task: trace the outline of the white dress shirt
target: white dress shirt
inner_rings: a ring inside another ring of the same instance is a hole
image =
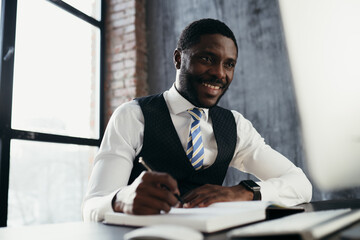
[[[83,217],[85,221],[102,221],[106,211],[113,211],[111,202],[116,193],[127,185],[133,165],[133,161],[142,149],[144,129],[144,118],[138,102],[134,100],[119,106],[114,112],[108,124],[98,153],[95,159],[93,168],[83,206]],[[272,201],[289,206],[310,201],[312,194],[312,186],[301,169],[296,167],[292,162],[266,144],[263,139],[248,120],[243,117],[239,112],[232,110],[237,125],[237,141],[235,151],[230,166],[254,175],[262,181],[256,183],[261,186],[262,201]],[[191,117],[186,109],[195,107],[179,94],[174,86],[163,94],[172,120],[185,152],[187,145],[187,140],[191,123]],[[217,153],[217,146],[212,127],[212,121],[208,114],[208,109],[204,109],[205,114],[201,117],[200,125],[205,153],[204,166],[210,166],[215,160]]]

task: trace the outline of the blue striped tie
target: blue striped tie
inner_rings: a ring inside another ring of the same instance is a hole
[[[195,169],[195,170],[199,170],[202,167],[204,158],[204,150],[200,126],[200,120],[202,116],[202,109],[195,108],[187,110],[191,116],[193,120],[191,124],[191,127],[188,140],[187,151],[186,153],[188,158],[189,158],[191,163]]]

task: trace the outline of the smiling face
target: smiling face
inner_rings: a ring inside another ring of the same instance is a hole
[[[181,95],[197,107],[209,108],[216,105],[229,86],[233,78],[237,55],[237,49],[232,39],[231,39],[220,34],[209,34],[205,35],[201,35],[200,42],[185,50],[176,49],[174,53],[174,58],[175,66],[177,69],[177,76],[175,86]]]

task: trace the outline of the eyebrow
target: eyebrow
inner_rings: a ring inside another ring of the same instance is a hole
[[[197,51],[196,55],[202,54],[206,54],[217,57],[218,55],[211,51],[207,50],[203,50],[198,52]],[[228,61],[231,61],[236,63],[237,61],[237,60],[230,57],[230,58],[225,59]]]

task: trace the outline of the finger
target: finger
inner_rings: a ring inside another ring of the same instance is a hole
[[[219,202],[224,202],[238,200],[240,199],[234,198],[234,194],[230,188],[226,187],[221,187],[213,186],[211,192],[202,192],[205,194],[202,196],[205,196],[201,199],[202,200],[197,202],[197,206],[200,207],[206,207],[214,203]]]
[[[190,201],[189,201],[184,204],[184,208],[191,208],[198,207],[202,207],[202,203],[207,200],[208,197],[204,195],[198,195],[198,196]]]
[[[187,193],[183,196],[183,201],[186,202],[184,203],[189,202],[196,198],[198,194],[197,191],[197,189],[193,190]]]
[[[212,185],[204,185],[202,186],[197,188],[185,194],[183,198],[184,202],[188,202],[195,201],[193,200],[197,198],[201,195],[204,195],[209,194],[213,191],[212,187],[209,187]]]
[[[145,173],[142,179],[147,182],[150,183],[152,183],[159,186],[165,186],[173,193],[175,193],[180,194],[176,180],[173,177],[166,173],[156,172],[148,172],[146,173]]]
[[[166,203],[166,202],[158,200],[159,199],[153,198],[149,198],[149,200],[145,202],[144,201],[142,205],[136,205],[134,209],[138,206],[144,208],[148,209],[148,212],[151,214],[158,214],[162,212],[162,211],[167,212],[168,212],[171,210],[171,206]]]
[[[162,211],[168,212],[171,210],[171,206],[167,202],[162,199],[157,198],[155,193],[155,196],[151,194],[137,194],[134,199],[133,203],[132,210],[134,214],[157,214],[161,212]]]
[[[223,202],[226,200],[221,198],[223,197],[214,196],[210,196],[212,197],[208,197],[202,201],[203,202],[198,203],[198,207],[207,207],[212,204],[218,202]]]
[[[170,206],[174,206],[178,203],[178,199],[174,196],[174,194],[167,190],[157,185],[154,185],[148,182],[143,182],[138,185],[138,186],[136,190],[136,194],[139,196],[148,196],[152,198],[156,199],[161,202],[166,202],[166,204]],[[161,209],[167,211],[168,211],[167,207],[166,209]]]
[[[161,212],[161,210],[151,207],[144,205],[134,205],[132,209],[131,208],[131,212],[126,212],[128,213],[138,215],[149,215],[160,214]]]
[[[142,194],[136,194],[134,198],[133,198],[131,202],[123,202],[121,203],[123,207],[122,212],[129,214],[145,215],[154,214],[159,214],[162,210],[155,207],[152,207],[155,205],[150,205],[147,203],[152,202],[153,202],[152,197],[146,194],[140,195]]]
[[[215,185],[206,184],[192,191],[184,196],[184,202],[188,203],[183,207],[206,207],[215,202],[219,202],[224,197],[225,191],[224,193],[225,188],[221,186]]]
[[[149,188],[149,195],[153,197],[153,198],[157,198],[159,201],[163,201],[167,203],[170,206],[174,206],[179,202],[178,200],[173,193],[166,189],[162,188],[152,188],[154,189]]]

